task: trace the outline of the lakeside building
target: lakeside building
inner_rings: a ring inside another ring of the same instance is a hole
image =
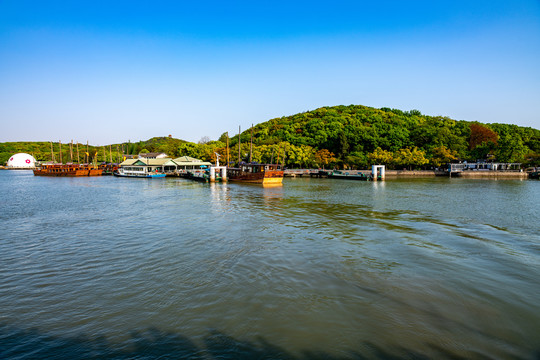
[[[455,173],[465,171],[505,171],[516,172],[523,171],[519,168],[521,167],[521,163],[494,163],[482,162],[472,163],[465,162],[461,163],[448,163],[448,171],[451,173]]]
[[[175,159],[167,158],[149,158],[127,159],[118,165],[126,172],[140,175],[144,175],[157,172],[159,173],[174,174],[184,173],[190,170],[197,170],[202,168],[211,166],[211,163],[187,156],[183,156]]]
[[[187,156],[184,156],[176,158],[172,161],[177,165],[176,171],[181,173],[185,173],[189,170],[195,170],[200,169],[203,167],[207,167],[212,166],[212,163],[203,161],[199,159],[194,158]]]
[[[172,160],[170,158],[150,159],[140,158],[138,159],[128,159],[119,164],[119,167],[123,169],[124,172],[134,174],[141,175],[145,175],[156,172],[163,173],[165,168],[165,164]]]

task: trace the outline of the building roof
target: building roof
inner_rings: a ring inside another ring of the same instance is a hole
[[[179,166],[200,166],[204,165],[208,166],[213,165],[209,162],[206,162],[199,159],[187,156],[183,156],[178,158],[173,159],[174,163],[175,163]]]
[[[138,159],[127,159],[125,160],[118,165],[120,166],[128,166],[132,165],[138,161]]]
[[[173,159],[169,158],[154,158],[156,159],[151,158],[143,159],[145,158],[141,159],[139,159],[139,160],[147,165],[154,166],[159,166],[163,165]]]
[[[211,166],[213,163],[202,161],[202,160],[186,156],[185,156],[174,159],[168,158],[160,158],[154,159],[150,158],[128,159],[119,164],[119,166],[131,166],[135,165],[148,166],[165,166],[163,165],[172,166],[176,165],[179,166]]]
[[[202,160],[187,156],[183,156],[174,159],[175,162],[202,162]]]

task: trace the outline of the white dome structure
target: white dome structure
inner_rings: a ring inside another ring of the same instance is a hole
[[[11,156],[7,163],[7,167],[10,168],[33,168],[35,167],[35,163],[36,161],[34,157],[26,153],[18,153],[12,156]]]

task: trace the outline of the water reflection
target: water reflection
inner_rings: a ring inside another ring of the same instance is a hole
[[[15,193],[0,192],[3,227],[0,237],[0,306],[0,358],[40,356],[54,358],[132,358],[145,357],[337,359],[366,358],[535,358],[538,354],[540,322],[540,241],[535,203],[540,193],[539,183],[475,182],[433,179],[420,181],[344,182],[321,179],[286,179],[283,187],[267,187],[229,183],[203,184],[180,179],[160,181],[124,181],[112,178],[92,179],[88,184],[20,176],[6,177],[0,173],[0,186]]]

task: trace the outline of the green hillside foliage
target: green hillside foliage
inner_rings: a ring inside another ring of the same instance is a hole
[[[0,143],[0,164],[5,164],[13,154],[21,152],[27,153],[33,155],[36,160],[46,162],[53,160],[59,163],[78,162],[82,163],[91,162],[110,162],[112,156],[113,162],[117,162],[121,158],[121,145],[115,145],[100,147],[78,143],[74,143],[71,147],[71,144],[61,144],[57,142],[53,142],[51,147],[51,142],[8,142],[4,143]]]
[[[537,164],[540,152],[540,131],[536,129],[505,124],[482,124],[475,122],[453,120],[447,117],[422,115],[418,110],[404,111],[386,108],[379,109],[357,105],[325,107],[291,116],[273,119],[255,126],[253,130],[253,142],[256,149],[272,147],[285,154],[287,166],[298,166],[363,168],[375,163],[385,164],[391,168],[422,168],[437,167],[450,161],[461,160],[475,161],[479,159],[502,162],[522,162],[525,166]],[[250,129],[241,133],[241,143],[247,143],[250,139]],[[321,160],[320,151],[325,151],[332,161]],[[238,136],[231,138],[231,147],[237,147]],[[263,161],[269,160],[263,156]]]
[[[170,137],[155,137],[146,141],[130,142],[102,147],[89,146],[90,161],[110,161],[111,155],[114,162],[122,159],[122,154],[136,155],[141,152],[165,152],[172,158],[186,155],[215,163],[218,152],[221,164],[227,162],[227,153],[230,162],[236,162],[239,157],[244,161],[271,162],[283,164],[288,167],[344,168],[360,169],[368,167],[372,164],[384,164],[391,168],[424,169],[438,167],[453,161],[469,161],[484,160],[502,162],[519,162],[526,166],[540,166],[540,130],[508,124],[487,124],[451,119],[447,117],[422,115],[418,110],[405,111],[387,108],[378,109],[359,105],[324,107],[308,112],[269,120],[243,132],[230,138],[226,132],[216,141],[210,141],[205,137],[197,144]],[[51,144],[47,142],[16,143],[0,143],[0,163],[5,163],[13,153],[26,152],[43,161],[51,160]],[[62,162],[70,161],[69,146],[62,144]],[[85,162],[86,145],[79,144],[80,161]],[[54,158],[59,161],[59,143],[53,143]]]
[[[186,143],[186,141],[169,137],[155,137],[145,141],[141,141],[133,143],[129,141],[121,144],[113,144],[102,146],[95,146],[78,143],[78,156],[77,153],[77,143],[74,143],[70,150],[70,144],[52,142],[52,152],[51,149],[51,142],[12,142],[0,143],[0,164],[5,164],[12,155],[16,153],[23,152],[33,155],[36,160],[44,162],[53,160],[57,162],[61,159],[62,163],[73,162],[78,162],[82,163],[91,162],[111,162],[115,163],[123,161],[123,154],[135,155],[141,152],[163,152],[173,156],[180,156],[181,145]]]

